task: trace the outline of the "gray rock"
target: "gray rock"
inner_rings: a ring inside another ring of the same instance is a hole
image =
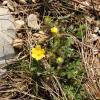
[[[28,21],[28,27],[29,27],[35,30],[40,30],[40,24],[38,24],[38,20],[37,15],[33,14],[30,14],[27,19]]]
[[[15,51],[14,53],[14,49],[12,45],[13,39],[15,38],[16,30],[15,32],[15,27],[13,23],[14,23],[14,21],[8,9],[4,7],[0,7],[0,65],[5,64],[7,59],[8,61],[9,59],[14,57]]]

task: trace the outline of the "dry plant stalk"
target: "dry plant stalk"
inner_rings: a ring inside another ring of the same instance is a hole
[[[85,85],[86,88],[90,95],[91,95],[92,99],[96,99],[100,98],[100,60],[97,55],[98,55],[99,51],[98,51],[100,47],[99,48],[100,42],[99,38],[96,42],[96,44],[92,43],[94,42],[92,41],[89,43],[88,44],[85,40],[81,46],[81,51],[82,59],[86,72],[88,80]],[[87,44],[91,47],[86,46]],[[86,36],[87,38],[89,37],[87,36]],[[97,52],[96,50],[97,48]],[[99,83],[98,81],[99,79]],[[83,45],[84,44],[86,45]]]

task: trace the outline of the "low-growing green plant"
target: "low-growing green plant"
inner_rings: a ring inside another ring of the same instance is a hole
[[[76,47],[74,46],[76,45],[72,37],[71,37],[65,32],[71,33],[71,32],[75,33],[76,37],[77,37],[80,39],[82,38],[84,31],[86,28],[86,26],[84,24],[77,27],[71,27],[71,29],[67,28],[69,29],[67,31],[63,26],[63,30],[60,25],[60,21],[58,20],[54,22],[54,21],[50,16],[46,16],[45,15],[44,20],[45,25],[43,26],[43,30],[46,30],[46,28],[50,31],[47,33],[51,36],[50,40],[46,42],[46,46],[45,51],[46,52],[45,56],[46,57],[39,61],[36,61],[33,57],[31,64],[31,68],[30,70],[32,74],[33,79],[35,80],[38,85],[44,87],[44,89],[39,87],[38,88],[38,95],[47,100],[84,100],[88,98],[88,96],[83,86],[84,86],[83,81],[85,72],[83,66],[82,68],[82,64],[80,56]],[[59,26],[61,28],[57,29],[57,27],[55,25]],[[52,33],[56,33],[58,35],[52,35]],[[47,66],[49,66],[49,69],[46,69]],[[45,94],[41,94],[40,92],[41,91]],[[66,35],[61,35],[64,33]]]
[[[55,90],[55,89],[52,85],[54,84],[47,83],[49,82],[47,81],[51,81],[53,77],[53,75],[57,77],[58,81],[59,81],[64,93],[68,99],[69,100],[85,100],[87,97],[86,91],[84,90],[82,82],[83,80],[85,71],[84,70],[81,63],[81,59],[79,54],[75,48],[74,47],[75,44],[72,38],[71,37],[67,37],[64,36],[60,37],[55,37],[50,40],[47,45],[47,52],[48,54],[51,53],[50,57],[47,59],[49,66],[50,64],[50,68],[49,70],[45,70],[41,64],[41,61],[38,62],[33,60],[31,68],[32,69],[33,77],[35,73],[40,80],[43,80],[47,82],[44,84],[48,84],[49,87],[50,85],[54,92]],[[49,93],[49,98],[52,98],[49,100],[59,100],[54,98],[52,94],[51,97]],[[61,58],[62,62],[60,63],[57,61],[59,57]],[[48,92],[50,93],[49,89]],[[48,80],[45,79],[49,78],[48,79]],[[39,84],[42,82],[38,81],[40,82]],[[59,94],[60,96],[60,91]],[[64,98],[63,100],[65,100]]]

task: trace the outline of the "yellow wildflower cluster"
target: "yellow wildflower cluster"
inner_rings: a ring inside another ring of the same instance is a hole
[[[43,59],[41,58],[45,57],[45,50],[41,48],[41,46],[40,45],[36,45],[33,49],[32,47],[31,53],[32,51],[32,57],[36,59],[37,61]]]

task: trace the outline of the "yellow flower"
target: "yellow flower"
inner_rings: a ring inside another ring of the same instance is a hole
[[[52,27],[51,29],[51,33],[56,34],[58,33],[58,28],[56,27]]]
[[[42,46],[38,45],[34,48],[33,47],[31,51],[32,53],[32,57],[36,59],[37,61],[43,59],[41,58],[45,57],[45,50],[40,47]]]

